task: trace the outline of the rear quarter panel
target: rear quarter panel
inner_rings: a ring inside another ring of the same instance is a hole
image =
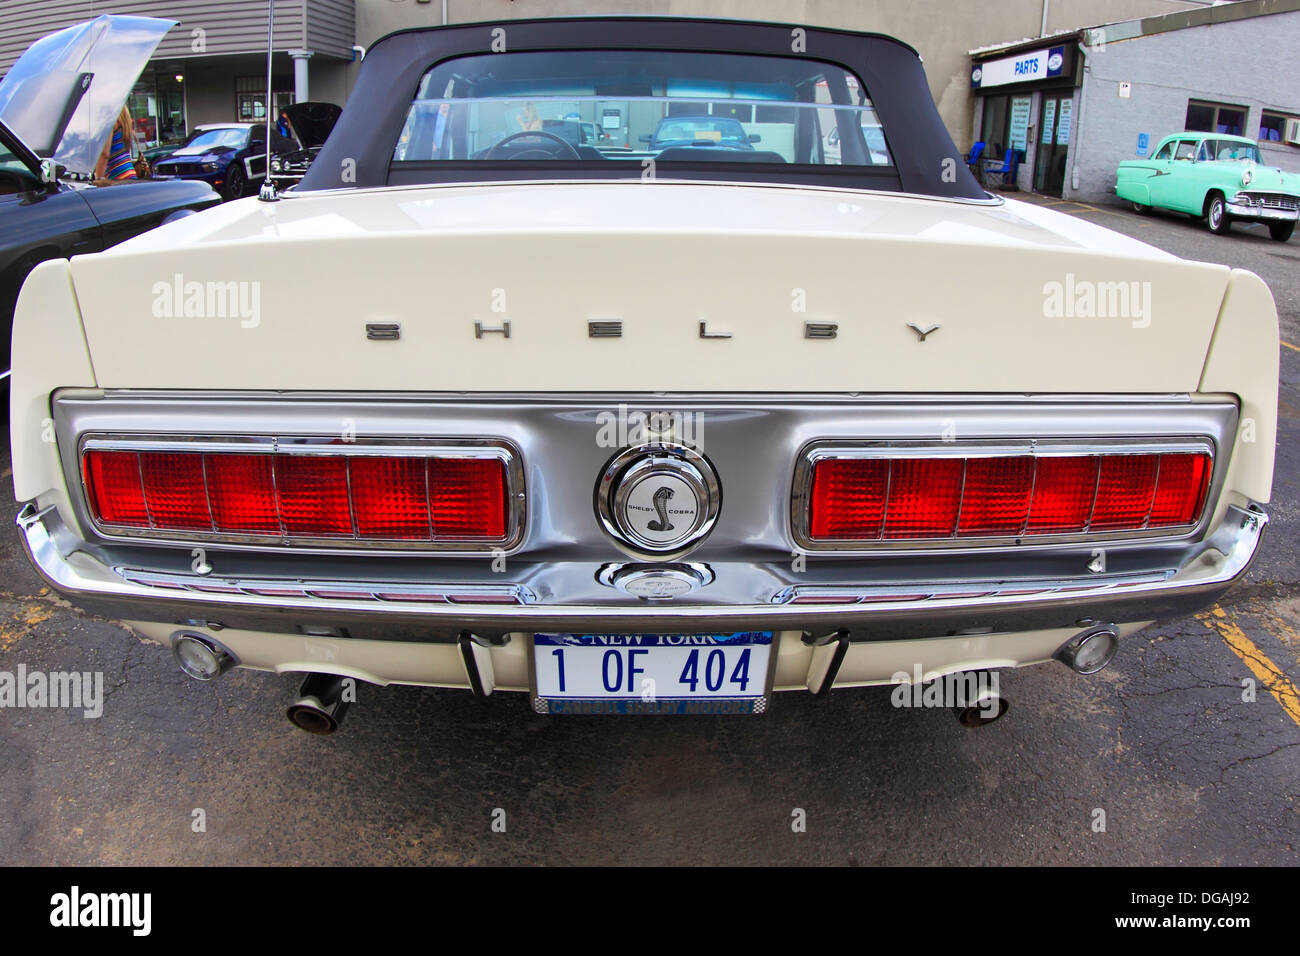
[[[1150,190],[1146,180],[1156,173],[1154,167],[1148,163],[1136,161],[1128,161],[1118,164],[1117,173],[1116,194],[1120,199],[1145,205],[1151,205]]]
[[[1280,351],[1278,318],[1272,294],[1262,279],[1246,270],[1235,269],[1231,274],[1198,390],[1202,393],[1230,393],[1240,401],[1239,429],[1224,486],[1226,492],[1218,506],[1217,522],[1229,504],[1243,505],[1249,500],[1268,502],[1271,496],[1277,430]]]

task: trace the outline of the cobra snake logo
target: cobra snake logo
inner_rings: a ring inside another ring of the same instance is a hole
[[[674,491],[669,487],[665,486],[660,488],[653,494],[652,503],[658,518],[650,521],[647,525],[648,530],[656,532],[671,531],[674,527],[668,518],[667,509],[667,502],[674,497]]]

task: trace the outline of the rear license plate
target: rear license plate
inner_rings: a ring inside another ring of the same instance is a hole
[[[757,714],[765,711],[773,632],[737,632],[726,634],[534,634],[534,706],[538,713],[563,714]]]

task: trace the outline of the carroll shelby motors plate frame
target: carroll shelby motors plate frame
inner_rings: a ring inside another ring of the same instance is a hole
[[[762,714],[767,710],[775,675],[776,634],[767,630],[712,634],[595,634],[539,633],[532,635],[529,665],[534,710],[540,714]]]

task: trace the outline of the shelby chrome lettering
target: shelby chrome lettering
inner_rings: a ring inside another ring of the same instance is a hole
[[[587,320],[586,325],[587,338],[621,338],[625,335],[623,320],[607,319],[603,320]],[[805,321],[801,327],[802,337],[808,339],[834,339],[838,337],[839,324],[834,322],[817,322]],[[473,325],[475,339],[482,339],[491,334],[496,334],[508,339],[512,333],[510,321],[503,321],[500,326],[489,327],[479,320],[474,320]],[[731,340],[735,333],[710,328],[708,320],[698,320],[698,338],[708,340]],[[371,339],[395,339],[400,337],[400,326],[392,326],[392,334],[375,334],[381,326],[373,323],[367,325],[367,337]],[[935,325],[923,333],[913,323],[908,323],[922,338],[940,327]],[[389,326],[382,326],[385,331]]]

